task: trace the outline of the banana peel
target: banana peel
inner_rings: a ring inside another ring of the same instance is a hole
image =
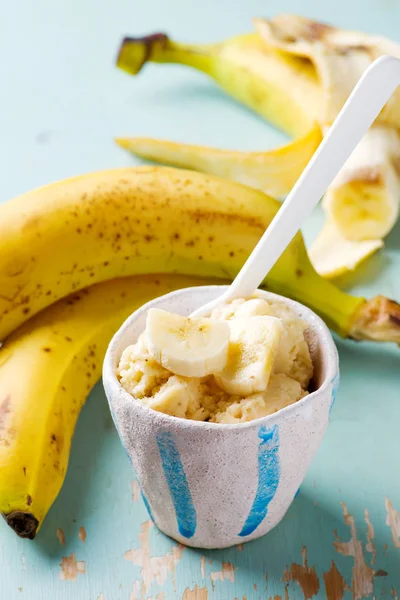
[[[323,203],[326,213],[333,218],[342,236],[352,241],[372,240],[376,238],[383,239],[391,230],[399,217],[400,193],[400,137],[397,130],[383,125],[374,125],[366,134],[330,187],[324,199]]]
[[[382,111],[376,122],[358,146],[326,193],[323,203],[326,214],[326,223],[310,250],[310,256],[317,271],[322,275],[330,278],[354,269],[360,263],[384,245],[382,240],[391,230],[398,218],[400,199],[400,139],[397,129],[400,125],[400,91],[397,90]],[[362,74],[375,59],[384,54],[391,54],[400,57],[400,45],[380,37],[337,28],[294,15],[281,15],[272,20],[256,19],[254,23],[257,31],[267,45],[309,61],[313,65],[323,92],[323,111],[319,120],[322,130],[326,131],[335,119]]]
[[[372,62],[383,55],[389,54],[400,57],[400,44],[394,42],[385,38],[360,32],[341,29],[297,15],[283,14],[271,19],[256,18],[253,22],[258,33],[267,46],[309,62],[313,67],[322,90],[322,110],[317,120],[324,125],[332,124],[360,77]],[[377,120],[378,122],[395,128],[400,126],[400,92],[398,89],[385,106]]]
[[[117,66],[135,75],[147,61],[180,63],[199,69],[214,78],[225,90],[282,129],[300,137],[284,148],[266,153],[251,153],[233,152],[140,138],[118,139],[118,143],[135,154],[148,159],[191,168],[228,177],[267,191],[272,195],[281,196],[293,187],[297,167],[308,162],[316,128],[321,137],[339,112],[360,76],[373,60],[384,54],[400,55],[400,45],[381,37],[340,29],[295,15],[281,15],[271,19],[254,19],[256,34],[238,37],[219,44],[205,46],[178,44],[163,34],[137,39],[125,38],[120,49]],[[400,126],[400,93],[399,89],[385,107],[378,119],[327,193],[323,205],[329,221],[311,249],[314,265],[320,274],[329,278],[353,269],[383,245],[382,238],[390,231],[397,219],[400,199],[400,138],[397,130]],[[280,161],[293,158],[297,164],[284,169]],[[277,159],[276,171],[271,165]],[[287,174],[287,184],[282,180]]]
[[[187,168],[223,177],[261,190],[275,197],[282,197],[289,192],[308,163],[322,139],[320,127],[316,126],[303,136],[282,147],[267,152],[244,152],[215,149],[210,147],[185,144],[149,138],[119,138],[115,140],[119,146],[129,151],[136,156],[163,164]]]
[[[383,239],[390,231],[398,219],[400,200],[400,139],[398,131],[383,125],[375,125],[367,133],[328,190],[322,202],[326,213],[326,222],[309,250],[309,254],[315,268],[323,277],[332,278],[354,270],[360,263],[383,247]]]
[[[323,274],[328,279],[334,278],[355,270],[358,265],[364,260],[373,254],[379,249],[383,247],[383,241],[379,239],[373,240],[354,241],[348,240],[342,236],[334,221],[328,218],[309,251],[309,256],[312,263],[318,272]]]

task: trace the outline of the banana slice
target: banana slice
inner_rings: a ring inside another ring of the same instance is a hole
[[[200,399],[198,391],[199,386],[194,382],[197,380],[186,380],[178,376],[173,375],[168,380],[153,397],[149,399],[148,404],[151,408],[160,412],[185,419],[189,404],[200,405]]]
[[[248,395],[266,390],[273,367],[283,328],[281,322],[278,318],[267,316],[254,316],[247,318],[239,318],[229,321],[230,335],[228,361],[224,369],[215,375],[216,382],[227,393],[235,395]]]
[[[314,267],[319,274],[324,277],[330,279],[356,269],[356,267],[384,245],[382,240],[378,239],[359,241],[353,241],[345,239],[340,232],[333,220],[328,218],[323,228],[314,242],[309,251],[309,256]]]
[[[188,377],[203,377],[221,371],[227,363],[230,331],[228,323],[220,321],[215,321],[208,318],[190,318],[158,309],[150,309],[147,315],[146,327],[144,332],[146,344],[149,351],[158,363],[176,375]]]

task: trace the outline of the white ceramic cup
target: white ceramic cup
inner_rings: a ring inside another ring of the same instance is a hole
[[[315,390],[300,401],[266,417],[240,424],[223,424],[199,422],[165,415],[141,404],[123,389],[115,374],[123,349],[135,342],[144,329],[147,311],[154,307],[185,315],[220,295],[226,286],[207,286],[180,290],[161,297],[143,306],[129,317],[112,339],[104,360],[103,381],[112,415],[122,443],[134,467],[149,514],[161,531],[185,545],[204,548],[221,548],[248,541],[264,535],[280,522],[294,498],[319,447],[326,429],[339,381],[338,354],[330,332],[322,320],[306,307],[280,296],[262,291],[256,293],[258,297],[287,304],[309,325],[307,332],[315,373],[313,382]]]

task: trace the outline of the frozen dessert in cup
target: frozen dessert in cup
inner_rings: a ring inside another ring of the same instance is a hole
[[[214,311],[209,344],[214,353],[203,360],[204,354],[189,353],[183,364],[170,340],[164,338],[166,311],[187,317],[197,308],[217,298],[224,289],[220,285],[176,291],[149,303],[134,313],[118,331],[111,342],[104,361],[103,381],[113,417],[122,442],[132,462],[151,518],[164,533],[186,545],[208,548],[220,548],[257,538],[271,530],[281,520],[291,503],[323,438],[338,383],[338,355],[330,333],[325,324],[311,311],[298,303],[264,291],[257,291],[252,302],[235,301]],[[239,336],[242,350],[246,343],[265,339],[266,352],[260,346],[250,362],[241,360],[246,352],[232,360],[232,350]],[[147,318],[149,309],[154,321],[149,336]],[[229,324],[227,349],[223,349],[227,324]],[[158,346],[165,339],[165,356],[160,353]],[[303,342],[299,332],[304,332]]]

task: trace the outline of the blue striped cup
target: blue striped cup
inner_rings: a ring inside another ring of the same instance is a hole
[[[129,317],[111,341],[104,361],[103,380],[112,415],[122,443],[134,467],[150,517],[165,534],[186,545],[205,548],[224,548],[260,537],[277,525],[284,516],[297,492],[324,436],[339,380],[338,354],[330,332],[321,319],[301,304],[264,291],[258,291],[257,296],[289,305],[308,325],[307,337],[314,365],[314,391],[301,400],[274,414],[250,422],[230,425],[193,421],[165,415],[135,401],[121,386],[116,376],[117,365],[124,349],[135,342],[144,329],[148,309],[156,307],[185,315],[215,298],[225,290],[225,286],[207,286],[180,290],[161,297],[145,305]]]

